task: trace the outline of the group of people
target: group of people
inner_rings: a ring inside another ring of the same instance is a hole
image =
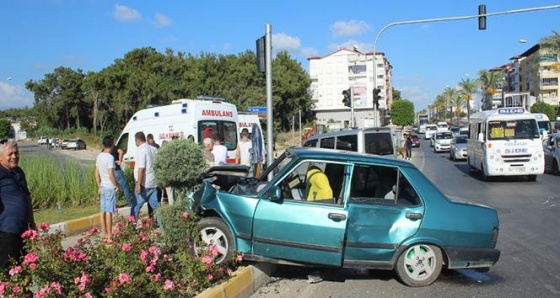
[[[141,208],[147,202],[153,211],[159,207],[159,198],[153,164],[159,146],[155,143],[152,134],[147,136],[142,132],[137,132],[134,137],[137,148],[134,158],[134,188],[132,196],[122,167],[124,151],[115,146],[113,138],[109,136],[102,140],[103,149],[96,158],[95,169],[95,177],[99,192],[100,204],[100,219],[102,231],[102,242],[112,243],[112,218],[116,208],[117,194],[122,191],[127,202],[131,207],[130,215],[138,221]],[[8,141],[0,144],[0,270],[8,267],[12,259],[19,260],[23,253],[23,241],[21,235],[29,229],[36,229],[32,205],[31,195],[28,189],[25,174],[19,166],[19,149],[16,141]],[[207,138],[203,140],[205,158],[208,166],[225,164],[227,159],[227,148],[220,143],[219,135],[215,134],[213,139]],[[252,145],[247,128],[243,129],[236,153],[236,163],[250,165],[250,149]],[[157,223],[161,224],[160,219],[156,216]]]
[[[116,209],[116,197],[119,190],[123,191],[128,204],[131,206],[131,215],[138,221],[140,211],[146,201],[153,211],[159,207],[158,190],[156,183],[153,162],[159,146],[153,141],[153,136],[149,135],[147,136],[142,132],[135,133],[135,142],[137,149],[134,158],[135,163],[134,170],[134,198],[130,194],[126,179],[122,170],[121,166],[124,153],[122,149],[116,147],[112,137],[108,136],[103,139],[103,149],[96,159],[95,176],[99,190],[101,210],[100,215],[101,226],[103,235],[103,241],[107,243],[112,243],[112,215]],[[155,217],[160,225],[159,218]]]
[[[227,163],[227,147],[221,144],[220,138],[220,134],[214,134],[212,138],[208,137],[203,139],[203,149],[205,160],[207,167],[211,167],[217,165],[222,165]],[[241,137],[237,145],[235,163],[238,164],[249,166],[251,165],[251,155],[250,150],[252,147],[252,142],[249,138],[249,133],[248,129],[244,128],[241,133]]]

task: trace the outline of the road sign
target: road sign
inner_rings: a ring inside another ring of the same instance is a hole
[[[265,107],[248,107],[248,112],[257,113],[267,113],[267,108]]]

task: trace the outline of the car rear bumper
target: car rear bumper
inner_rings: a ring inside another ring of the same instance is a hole
[[[500,255],[500,251],[496,249],[490,248],[482,248],[460,247],[444,247],[444,251],[445,251],[449,260],[448,269],[473,268],[478,268],[489,267],[495,264],[499,259]]]

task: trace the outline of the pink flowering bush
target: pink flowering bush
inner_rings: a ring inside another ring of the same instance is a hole
[[[197,217],[183,211],[168,211],[167,215],[175,215],[175,221],[170,217],[162,216],[163,222],[174,229],[155,230],[150,219],[143,219],[141,227],[137,227],[133,218],[117,217],[114,226],[113,244],[102,243],[99,228],[93,228],[73,246],[65,249],[60,245],[64,235],[60,232],[49,233],[49,224],[41,224],[38,231],[30,230],[23,234],[27,252],[19,263],[11,266],[7,272],[0,274],[0,297],[191,297],[216,283],[228,278],[239,263],[240,258],[227,265],[214,265],[214,259],[218,251],[212,246],[202,255],[195,256],[192,252],[192,242],[185,239],[195,239]],[[178,232],[185,237],[173,244],[164,240],[178,239],[166,235]],[[185,235],[185,230],[192,234]]]

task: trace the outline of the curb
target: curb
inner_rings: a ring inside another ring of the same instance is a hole
[[[57,231],[62,231],[67,237],[77,235],[83,232],[87,231],[91,228],[95,226],[100,226],[100,220],[99,213],[89,216],[55,224],[51,225],[49,229],[49,233],[53,233]],[[130,207],[125,207],[117,209],[120,216],[126,216],[130,215]],[[142,210],[147,209],[145,205]]]
[[[239,268],[234,272],[234,276],[230,279],[223,283],[208,289],[197,295],[196,298],[230,298],[232,297],[247,298],[253,294],[261,287],[270,281],[270,276],[275,270],[275,266],[267,263],[259,263],[254,265],[251,265]]]
[[[256,263],[253,265],[249,265],[238,268],[230,279],[220,284],[205,290],[196,296],[198,298],[230,298],[232,297],[247,298],[253,294],[261,287],[270,281],[270,276],[276,269],[276,265],[265,263]],[[77,235],[87,231],[94,226],[100,226],[100,222],[99,213],[93,215],[51,225],[48,233],[53,233],[59,230],[66,235],[66,237]],[[130,207],[118,208],[119,215],[128,216],[130,213]],[[145,211],[147,214],[147,207],[144,205]]]

